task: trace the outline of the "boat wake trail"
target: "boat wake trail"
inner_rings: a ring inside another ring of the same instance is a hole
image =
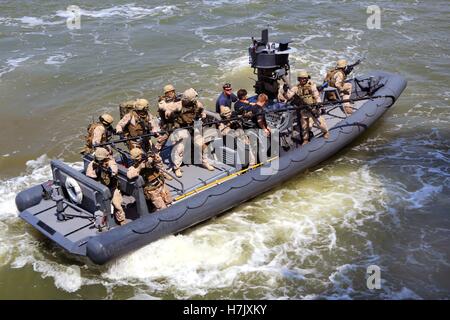
[[[39,234],[24,231],[25,225],[18,218],[13,198],[17,192],[51,178],[49,160],[45,155],[27,163],[25,175],[0,182],[0,266],[8,266],[13,269],[31,268],[43,278],[52,278],[56,288],[68,293],[76,292],[87,286],[100,285],[107,289],[107,297],[114,297],[115,291],[126,284],[135,287],[129,298],[162,298],[166,297],[181,298],[221,297],[248,298],[300,298],[309,299],[324,298],[335,299],[358,298],[421,298],[419,293],[396,279],[390,258],[401,264],[402,259],[415,262],[415,266],[421,266],[428,239],[426,230],[422,230],[422,238],[413,251],[404,257],[395,252],[387,252],[379,238],[391,239],[407,222],[397,208],[400,194],[405,208],[425,205],[432,195],[428,193],[418,204],[417,190],[408,193],[397,184],[390,182],[376,171],[383,159],[362,166],[352,155],[353,150],[334,163],[297,177],[277,189],[241,206],[222,216],[183,233],[164,238],[102,267],[89,265],[65,257],[63,252],[45,241]],[[368,265],[380,265],[385,274],[382,289],[376,292],[366,289],[366,272]],[[439,252],[427,249],[429,256],[444,263],[445,259]],[[376,137],[355,148],[363,148],[378,143]],[[434,232],[444,238],[450,230],[441,230]],[[395,140],[385,148],[396,147]],[[418,172],[417,181],[424,179]],[[74,163],[74,167],[80,167],[82,163]],[[397,250],[405,249],[399,244]],[[412,241],[408,249],[415,245]]]

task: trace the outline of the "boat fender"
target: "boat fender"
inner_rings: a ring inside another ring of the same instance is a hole
[[[79,184],[74,178],[70,177],[68,177],[65,182],[65,186],[71,201],[76,204],[81,204],[83,199],[83,194],[81,188]]]
[[[102,265],[109,261],[114,254],[110,252],[106,249],[104,245],[98,238],[99,237],[91,237],[88,242],[86,249],[86,253],[89,259],[95,263],[95,264]]]
[[[22,191],[17,195],[15,200],[17,209],[21,212],[40,203],[43,198],[43,189],[41,185],[37,185],[35,186],[30,188]]]

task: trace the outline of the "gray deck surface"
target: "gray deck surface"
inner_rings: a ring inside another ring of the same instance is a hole
[[[49,227],[66,237],[70,240],[75,242],[85,237],[93,234],[97,230],[89,228],[95,224],[93,220],[82,218],[74,218],[64,221],[58,221],[56,215],[56,206],[54,201],[48,200],[43,200],[40,204],[29,209],[28,211]],[[83,213],[79,212],[72,208],[65,205],[64,213],[70,215],[78,215],[88,217],[93,217]]]

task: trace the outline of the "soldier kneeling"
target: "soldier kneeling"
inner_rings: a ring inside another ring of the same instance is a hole
[[[135,148],[130,151],[131,158],[134,162],[134,165],[129,168],[127,174],[128,179],[132,179],[136,178],[140,175],[142,176],[145,182],[144,193],[146,199],[152,202],[152,203],[157,210],[164,209],[173,202],[172,197],[165,184],[164,177],[160,170],[160,166],[157,159],[145,156],[142,150],[138,148]]]
[[[334,87],[338,89],[339,93],[343,100],[349,100],[352,92],[352,84],[345,81],[347,77],[346,69],[348,65],[347,60],[343,59],[338,59],[337,63],[335,68],[327,72],[324,82],[328,82],[329,86]],[[346,102],[342,105],[346,114],[350,115],[354,112],[349,102]],[[336,100],[337,97],[333,94],[327,98],[330,100]]]
[[[94,159],[88,166],[85,175],[101,183],[110,189],[112,196],[112,205],[114,208],[114,214],[117,221],[121,226],[127,223],[125,216],[125,213],[122,207],[122,196],[118,186],[118,181],[117,177],[118,169],[116,162],[111,156],[109,150],[100,147],[95,150]]]

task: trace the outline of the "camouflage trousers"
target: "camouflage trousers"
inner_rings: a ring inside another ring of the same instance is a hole
[[[340,93],[343,100],[351,99],[350,98],[352,90],[352,84],[350,83],[346,83],[343,85],[343,89]],[[344,109],[346,113],[351,114],[353,111],[352,107],[351,109],[351,104],[348,102],[347,102],[343,104]]]
[[[161,134],[157,139],[157,141],[155,145],[155,150],[159,153],[169,138],[170,135],[167,133],[163,133],[165,134]]]
[[[311,111],[303,109],[300,113],[301,118],[300,121],[302,132],[302,137],[303,141],[308,141],[309,139],[309,134],[310,128],[314,125],[322,131],[322,133],[327,133],[328,129],[325,120],[322,116],[317,117],[313,115]]]
[[[117,187],[112,193],[112,200],[111,202],[114,209],[114,215],[116,219],[119,224],[125,221],[125,213],[122,207],[122,203],[123,199],[120,191]]]
[[[152,202],[152,203],[157,210],[167,208],[168,205],[172,203],[173,199],[165,184],[163,183],[162,185],[156,188],[148,187],[144,188],[144,194],[146,199]]]
[[[183,162],[184,154],[186,145],[190,142],[191,136],[190,132],[186,129],[178,129],[171,134],[169,138],[173,144],[172,155],[173,168],[176,169],[180,168]],[[194,144],[196,145],[197,149],[201,150],[201,158],[203,163],[207,163],[209,162],[205,151],[206,147],[207,147],[202,136],[199,134],[194,134]]]

